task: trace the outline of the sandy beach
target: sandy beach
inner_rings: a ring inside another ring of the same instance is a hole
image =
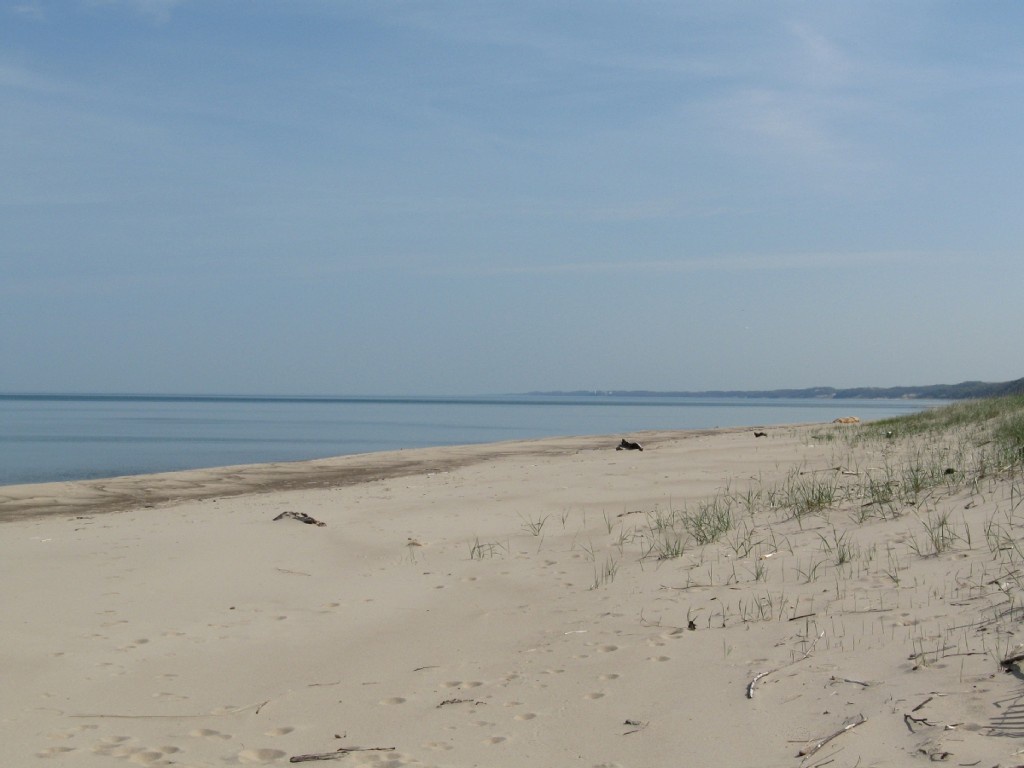
[[[278,765],[326,760],[349,766],[792,766],[1015,765],[1024,763],[1024,685],[1015,665],[1000,665],[1024,640],[1018,566],[1021,479],[993,473],[926,490],[913,502],[888,505],[847,491],[801,511],[782,500],[803,482],[864,489],[918,448],[914,444],[852,443],[844,424],[716,431],[637,433],[644,451],[616,451],[620,435],[391,452],[302,463],[248,466],[91,481],[0,488],[2,687],[0,691],[0,754],[5,765],[164,766]],[[727,531],[708,532],[715,521],[728,520]],[[306,525],[285,511],[323,523]]]

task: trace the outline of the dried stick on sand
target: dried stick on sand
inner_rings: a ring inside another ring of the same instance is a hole
[[[318,753],[294,756],[289,759],[289,762],[294,763],[313,761],[338,759],[344,757],[350,753],[355,752],[380,751],[393,751],[397,747],[378,747],[368,748],[352,747],[350,748],[341,748],[333,752],[325,753]]]
[[[752,699],[754,695],[756,682],[768,675],[786,668],[806,659],[810,656],[814,649],[816,644],[824,635],[824,629],[815,639],[808,650],[799,658],[794,660],[789,663],[773,669],[758,673],[751,681],[748,685],[746,695],[748,699]]]
[[[818,751],[826,744],[846,732],[866,722],[866,718],[861,714],[858,719],[846,724],[840,729],[821,740],[817,742],[811,747],[802,750],[797,753],[797,757],[805,757],[813,755]]]

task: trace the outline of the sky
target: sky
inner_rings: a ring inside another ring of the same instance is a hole
[[[681,390],[880,386],[1010,380],[1024,376],[1024,2],[694,2],[585,0],[390,2],[386,0],[0,0],[0,391],[177,393],[459,395],[554,390]]]

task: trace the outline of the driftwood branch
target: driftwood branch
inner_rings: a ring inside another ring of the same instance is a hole
[[[923,725],[929,727],[934,727],[936,723],[931,722],[925,718],[916,718],[908,713],[904,713],[904,722],[911,734],[915,733],[913,726],[913,724]]]
[[[343,747],[333,752],[325,753],[318,753],[294,756],[289,759],[289,762],[294,763],[313,761],[338,759],[346,756],[350,753],[355,752],[384,751],[393,751],[397,747],[374,747],[370,748],[354,747]]]
[[[303,512],[285,511],[278,515],[272,520],[277,521],[288,518],[297,520],[303,523],[308,524],[315,525],[319,527],[324,527],[327,523],[322,522]]]
[[[823,630],[816,638],[809,648],[801,657],[779,667],[758,673],[747,686],[746,695],[748,699],[752,699],[754,695],[756,683],[760,680],[768,675],[772,674],[795,664],[808,658],[814,650],[817,642],[824,634]]]
[[[861,714],[857,719],[848,723],[835,732],[824,738],[816,742],[813,746],[803,749],[797,753],[797,757],[805,757],[813,755],[820,750],[823,746],[844,733],[866,722],[866,718]]]
[[[1005,670],[1009,671],[1010,667],[1017,662],[1024,660],[1024,651],[1019,651],[1001,660],[1000,664]]]

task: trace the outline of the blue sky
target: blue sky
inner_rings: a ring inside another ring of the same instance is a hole
[[[1015,2],[470,2],[138,0],[0,0],[0,391],[55,391],[310,394],[475,394],[550,389],[743,389],[1000,381],[1024,377],[1024,140],[1024,4]]]

